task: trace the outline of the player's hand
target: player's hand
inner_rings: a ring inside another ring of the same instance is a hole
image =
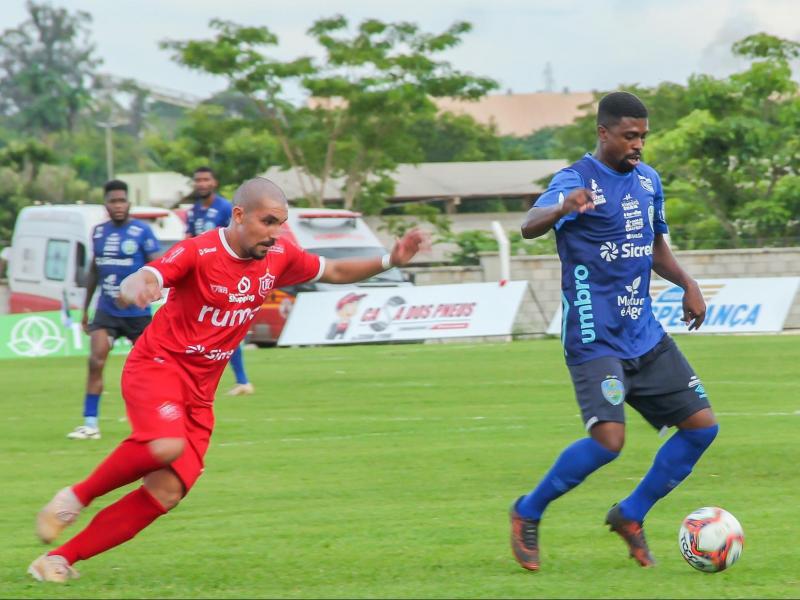
[[[563,201],[561,212],[565,216],[574,212],[581,214],[589,210],[594,210],[595,208],[592,192],[585,188],[578,188],[570,192]]]
[[[684,292],[683,301],[683,316],[681,320],[688,325],[689,331],[699,329],[705,319],[706,311],[706,305],[699,285],[693,280]]]
[[[119,295],[116,300],[117,305],[122,308],[126,308],[131,305],[135,305],[142,309],[148,307],[151,302],[158,300],[161,296],[161,289],[155,277],[150,273],[143,271],[138,271],[127,277],[121,282],[119,290]]]
[[[88,313],[84,311],[82,316],[81,323],[81,327],[84,333],[88,335],[90,334],[88,323]]]
[[[395,244],[391,252],[391,261],[393,266],[405,266],[418,252],[430,250],[430,235],[418,229],[414,228],[405,233]]]

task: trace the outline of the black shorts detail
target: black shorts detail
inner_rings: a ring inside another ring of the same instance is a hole
[[[704,386],[670,336],[665,335],[654,348],[641,357],[630,359],[603,357],[577,365],[568,365],[585,426],[588,431],[595,423],[607,421],[625,423],[624,403],[628,404],[636,410],[656,429],[676,425],[698,411],[710,406]]]
[[[120,317],[111,315],[101,310],[97,310],[89,326],[89,332],[101,329],[105,329],[110,337],[114,339],[126,336],[133,344],[153,318],[149,315],[136,317]]]

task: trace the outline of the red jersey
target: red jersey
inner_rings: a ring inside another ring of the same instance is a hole
[[[324,270],[324,258],[305,252],[290,242],[279,240],[270,248],[264,259],[244,259],[237,256],[226,240],[223,229],[219,228],[180,242],[162,257],[142,267],[155,275],[163,287],[170,289],[166,303],[155,314],[151,323],[137,341],[132,354],[155,357],[164,352],[180,356],[179,362],[196,380],[206,397],[213,397],[217,384],[227,362],[247,333],[251,320],[260,309],[265,297],[273,287],[277,288],[320,279]]]

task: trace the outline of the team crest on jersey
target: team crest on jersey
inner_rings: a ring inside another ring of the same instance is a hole
[[[247,276],[243,276],[239,282],[237,287],[239,294],[245,294],[251,289],[251,284],[250,280]]]
[[[127,255],[131,255],[135,254],[138,249],[138,245],[136,241],[131,239],[127,239],[122,242],[120,247],[122,252]]]
[[[646,177],[642,175],[638,175],[639,181],[643,189],[651,193],[654,193],[654,188],[653,183],[651,178]]]
[[[263,276],[259,278],[259,295],[265,296],[268,291],[273,287],[275,280],[275,276],[270,274],[268,270]]]

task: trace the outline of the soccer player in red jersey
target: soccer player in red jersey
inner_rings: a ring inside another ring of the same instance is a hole
[[[144,307],[160,297],[162,288],[170,288],[168,301],[155,315],[126,360],[122,375],[122,388],[132,432],[85,480],[59,491],[37,516],[37,534],[44,543],[51,543],[95,498],[143,478],[143,485],[97,513],[85,529],[64,544],[37,558],[27,570],[38,581],[64,582],[78,576],[73,565],[127,541],[179,503],[200,476],[214,424],[213,399],[227,361],[247,333],[249,322],[259,309],[268,290],[315,280],[337,284],[357,282],[395,266],[405,265],[428,242],[424,234],[413,229],[397,241],[390,254],[376,258],[328,260],[306,252],[279,238],[281,225],[287,218],[288,201],[280,188],[269,180],[257,178],[247,181],[236,191],[230,225],[180,242],[170,252],[126,278],[120,286],[120,303]]]

